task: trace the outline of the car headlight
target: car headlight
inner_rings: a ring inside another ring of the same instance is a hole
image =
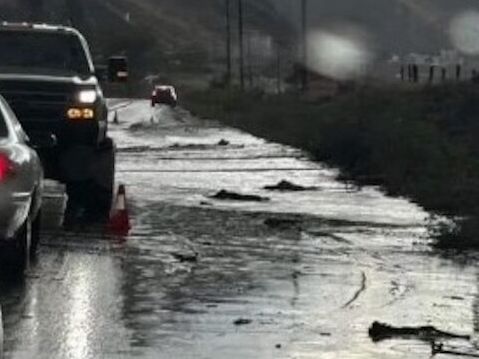
[[[98,96],[96,90],[81,90],[77,95],[77,101],[82,104],[92,104],[96,102]]]

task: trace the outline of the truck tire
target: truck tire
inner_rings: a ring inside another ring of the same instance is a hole
[[[91,198],[95,200],[89,206],[88,211],[92,211],[103,220],[108,219],[113,201],[115,181],[116,153],[116,148],[112,139],[107,137],[104,142],[100,147],[96,155],[95,162],[93,166],[94,170],[93,174],[93,178],[91,182],[91,190],[93,195]]]
[[[71,181],[66,183],[66,190],[68,199],[64,223],[65,225],[74,224],[79,220],[85,220],[88,222],[103,222],[107,220],[109,216],[112,204],[115,179],[115,165],[116,149],[112,139],[106,138],[102,144],[96,151],[91,164],[91,178],[77,181]]]
[[[63,224],[65,227],[69,227],[75,224],[80,218],[83,214],[86,203],[86,199],[88,195],[87,188],[87,181],[70,181],[66,183],[66,187],[67,203],[64,215],[64,219]]]

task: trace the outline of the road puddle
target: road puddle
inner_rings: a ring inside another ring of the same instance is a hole
[[[125,184],[133,228],[126,241],[119,241],[92,227],[66,232],[60,228],[63,199],[60,188],[50,193],[44,237],[38,260],[23,283],[2,289],[0,296],[6,320],[7,358],[225,358],[431,358],[431,345],[420,338],[394,338],[374,343],[369,336],[369,329],[376,320],[394,327],[434,327],[446,332],[470,335],[473,339],[442,338],[443,349],[473,352],[479,324],[477,254],[464,255],[437,253],[431,249],[426,229],[427,213],[406,200],[387,197],[377,188],[352,188],[336,180],[337,170],[309,161],[307,155],[295,149],[271,143],[236,130],[196,119],[183,110],[151,109],[148,101],[133,101],[124,106],[117,102],[118,123],[110,128],[118,146],[118,181]],[[210,197],[223,189],[228,192],[271,198],[267,201],[221,201]]]

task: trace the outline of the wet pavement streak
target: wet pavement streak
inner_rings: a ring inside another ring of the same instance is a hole
[[[108,358],[430,358],[432,346],[419,338],[393,338],[375,343],[368,337],[368,330],[375,321],[398,327],[430,327],[471,336],[471,340],[446,338],[443,345],[471,352],[479,325],[478,275],[474,255],[464,257],[438,255],[429,248],[426,229],[427,213],[405,200],[389,198],[374,188],[352,189],[336,181],[337,171],[308,160],[306,155],[292,148],[270,143],[211,121],[200,121],[183,110],[159,107],[152,111],[147,101],[116,101],[111,104],[118,109],[118,123],[110,126],[118,147],[118,180],[126,185],[133,229],[127,240],[107,236],[102,227],[82,226],[66,232],[60,227],[64,201],[62,188],[49,183],[45,209],[45,227],[37,261],[32,264],[24,281],[15,283],[0,283],[0,300],[4,314],[7,358],[71,359]],[[269,199],[257,202],[213,198],[221,190]],[[283,181],[293,184],[302,191],[270,190],[266,189]]]

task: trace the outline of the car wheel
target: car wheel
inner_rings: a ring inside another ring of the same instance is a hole
[[[27,219],[15,236],[14,240],[7,250],[7,255],[4,263],[6,267],[5,269],[7,274],[15,276],[22,276],[29,264],[30,252],[31,239],[32,231],[31,219],[27,217]]]
[[[32,223],[31,240],[30,252],[30,256],[33,257],[36,255],[38,247],[40,240],[41,222],[42,220],[42,211],[40,210],[37,215],[35,219]]]

